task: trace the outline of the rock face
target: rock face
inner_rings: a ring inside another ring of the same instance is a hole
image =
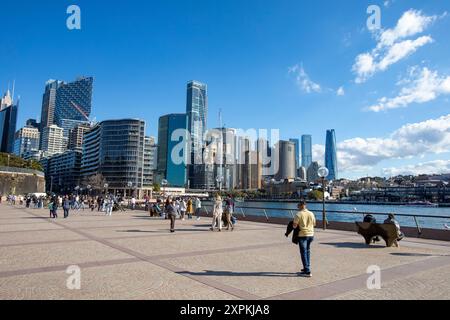
[[[45,181],[44,174],[41,172],[31,170],[14,168],[0,168],[0,193],[4,195],[9,194],[15,194],[17,195],[21,194],[36,193],[45,193]]]

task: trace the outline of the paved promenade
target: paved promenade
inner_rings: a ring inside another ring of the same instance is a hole
[[[112,217],[89,211],[74,213],[67,219],[49,220],[47,210],[24,209],[0,204],[0,299],[246,299],[450,299],[450,243],[417,239],[406,239],[400,248],[366,247],[361,237],[353,233],[329,230],[325,232],[318,230],[313,248],[313,279],[300,278],[296,275],[300,268],[299,249],[284,237],[285,226],[245,222],[239,222],[234,232],[213,233],[209,231],[211,218],[203,218],[199,221],[177,221],[177,232],[170,235],[168,221],[148,217],[142,212],[115,213]],[[381,269],[382,289],[378,290],[367,290],[367,267],[377,264]],[[81,273],[81,290],[67,290],[67,268],[72,265],[80,266]]]

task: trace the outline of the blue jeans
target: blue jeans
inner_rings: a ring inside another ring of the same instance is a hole
[[[300,237],[299,240],[300,253],[302,262],[304,268],[304,272],[309,273],[311,273],[310,255],[311,257],[310,250],[311,244],[314,240],[314,237]]]

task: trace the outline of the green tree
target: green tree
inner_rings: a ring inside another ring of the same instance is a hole
[[[323,199],[323,192],[318,190],[315,190],[308,193],[308,200],[312,200],[319,201]]]
[[[159,192],[161,191],[161,187],[159,183],[154,183],[153,186],[153,191],[155,192]]]

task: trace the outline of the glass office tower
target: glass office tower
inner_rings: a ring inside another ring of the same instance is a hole
[[[78,125],[89,121],[89,117],[91,113],[92,103],[93,79],[92,77],[82,77],[73,82],[60,85],[56,91],[56,97],[54,115],[54,123],[64,129],[64,136],[68,138],[69,131]]]
[[[184,152],[176,153],[175,147],[180,146],[181,139],[187,140],[186,133],[187,135],[186,127],[187,129],[188,119],[186,114],[171,114],[162,116],[159,120],[158,135],[157,166],[157,175],[155,178],[156,182],[161,183],[162,179],[166,179],[168,182],[168,186],[175,187],[185,187],[187,182],[187,176],[186,165],[188,155],[183,153],[187,150],[187,146],[183,146]],[[176,130],[180,130],[179,132],[185,135],[173,142],[172,136]]]
[[[337,152],[336,147],[336,139],[335,130],[328,130],[326,136],[325,162],[325,166],[329,169],[329,176],[326,178],[329,180],[337,180],[338,178]]]
[[[9,153],[13,153],[14,149],[14,142],[16,130],[18,106],[13,104],[0,110],[0,152]]]
[[[191,136],[191,147],[190,164],[188,167],[188,187],[195,189],[209,189],[215,187],[214,174],[214,166],[203,163],[203,153],[206,147],[204,139],[204,135],[207,129],[208,98],[207,95],[207,85],[196,81],[190,81],[187,86],[187,99],[186,112],[188,124],[187,128]]]
[[[310,135],[303,135],[302,137],[301,150],[302,166],[307,170],[310,166],[312,163],[312,136]]]

